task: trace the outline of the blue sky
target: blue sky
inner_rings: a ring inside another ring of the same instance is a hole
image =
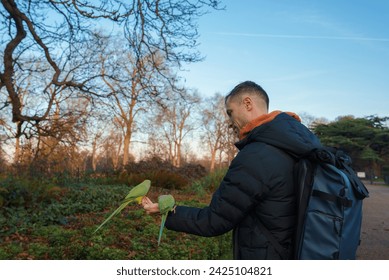
[[[199,49],[205,60],[185,67],[188,71],[180,73],[185,78],[187,87],[198,89],[203,96],[211,96],[217,92],[224,94],[231,90],[237,83],[247,80],[253,80],[262,86],[270,96],[270,110],[292,111],[298,113],[307,113],[316,117],[324,117],[331,121],[339,116],[348,115],[363,117],[370,115],[389,116],[389,0],[383,0],[248,0],[224,0],[226,11],[214,11],[202,17],[199,22],[200,44]]]

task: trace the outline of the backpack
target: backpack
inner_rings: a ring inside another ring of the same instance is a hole
[[[282,247],[269,231],[260,223],[262,231],[283,259],[308,259],[313,260],[336,259],[355,259],[357,249],[360,243],[360,235],[362,220],[362,200],[368,196],[368,191],[351,166],[351,158],[344,152],[336,148],[322,147],[313,150],[302,157],[298,158],[292,155],[296,160],[294,174],[298,208],[297,213],[295,234],[291,252]]]

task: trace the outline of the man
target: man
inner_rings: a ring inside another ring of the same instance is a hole
[[[293,182],[293,173],[294,159],[288,154],[301,155],[320,145],[319,141],[306,127],[301,124],[298,116],[292,113],[285,113],[278,111],[268,113],[269,103],[268,95],[260,86],[253,82],[247,81],[236,86],[226,97],[225,102],[227,113],[233,125],[239,132],[239,141],[235,144],[239,152],[232,162],[223,180],[213,195],[210,205],[202,209],[193,207],[177,206],[174,212],[169,213],[166,223],[167,229],[205,236],[215,236],[233,230],[233,241],[234,259],[281,259],[290,258],[292,251],[292,240],[294,231],[296,206]],[[158,204],[151,202],[148,198],[144,198],[143,207],[149,213],[158,213]],[[284,249],[282,253],[277,251],[264,233],[263,225]]]

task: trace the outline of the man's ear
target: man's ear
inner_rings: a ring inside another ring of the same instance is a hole
[[[250,96],[245,96],[247,97],[244,97],[242,101],[246,109],[246,110],[251,111],[253,108],[253,101]]]

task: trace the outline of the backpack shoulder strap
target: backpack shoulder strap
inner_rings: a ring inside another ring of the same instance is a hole
[[[289,259],[289,251],[285,248],[277,241],[273,235],[264,225],[260,220],[259,222],[259,228],[260,228],[262,232],[269,241],[276,251],[281,257],[282,260],[286,260]]]

